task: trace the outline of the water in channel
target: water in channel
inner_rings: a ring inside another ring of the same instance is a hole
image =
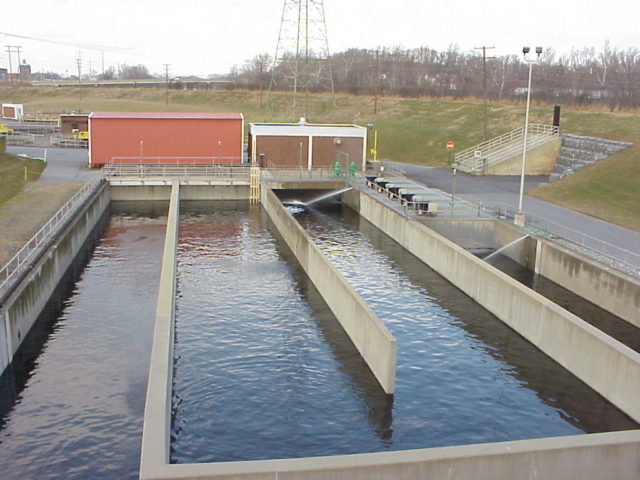
[[[569,311],[591,324],[603,332],[636,351],[640,353],[640,331],[637,327],[590,302],[570,291],[522,266],[504,255],[498,254],[491,262],[495,267]]]
[[[143,414],[158,283],[166,224],[166,204],[143,205],[139,204],[113,205],[104,232],[86,245],[83,255],[65,278],[23,344],[12,365],[0,378],[0,479],[78,479],[101,478],[138,479]]]
[[[372,226],[346,210],[307,214],[298,209],[297,217],[398,339],[398,372],[396,396],[385,395],[324,303],[260,208],[236,203],[184,203],[181,207],[171,455],[173,463],[232,461],[346,454],[464,444],[636,428],[636,424]]]

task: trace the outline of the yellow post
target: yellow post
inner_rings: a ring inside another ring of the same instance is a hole
[[[377,130],[375,130],[374,133],[374,140],[373,157],[373,161],[376,162],[377,162],[377,147],[378,137]]]
[[[27,180],[27,175],[28,171],[27,168],[29,168],[25,166],[24,173],[24,179],[26,183]]]

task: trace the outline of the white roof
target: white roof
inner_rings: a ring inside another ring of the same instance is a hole
[[[351,137],[366,138],[367,127],[349,124],[297,124],[255,123],[249,124],[249,132],[255,136],[303,136],[326,137]]]

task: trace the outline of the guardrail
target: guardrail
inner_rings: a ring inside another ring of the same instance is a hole
[[[176,165],[181,166],[247,166],[247,164],[242,164],[242,157],[225,157],[221,156],[203,157],[174,156],[170,157],[158,157],[139,155],[141,156],[118,157],[114,157],[109,160],[106,165],[137,165],[141,164],[149,166],[155,165],[158,166],[172,166]]]
[[[249,179],[250,175],[250,166],[245,164],[243,165],[214,164],[210,165],[169,165],[147,164],[131,165],[133,164],[110,164],[103,166],[102,172],[106,179],[114,179],[133,178],[137,179],[180,178],[200,178],[204,177]]]
[[[62,224],[64,224],[84,201],[97,190],[103,180],[98,180],[83,185],[53,216],[0,270],[0,294],[4,289],[12,284],[24,270],[27,265],[31,263],[40,252],[42,247],[50,241],[59,230]]]
[[[512,131],[467,149],[455,155],[455,164],[459,170],[475,174],[484,172],[487,168],[511,157],[522,151],[523,140],[524,136],[524,126]],[[551,125],[530,124],[528,130],[527,151],[545,143],[559,135],[559,128]]]
[[[302,168],[263,168],[261,171],[261,177],[266,180],[273,179],[339,179],[354,178],[357,176],[362,176],[361,172],[359,172],[354,176],[349,176],[349,173],[343,171],[342,174],[336,174],[335,170],[331,168],[316,168],[312,169]]]
[[[524,228],[532,233],[548,237],[554,236],[572,243],[627,266],[633,272],[640,272],[640,254],[635,253],[574,229],[548,219],[526,213],[525,218],[526,222]],[[498,202],[473,202],[465,201],[476,206],[478,214],[484,213],[502,219],[513,219],[517,211],[514,207]]]

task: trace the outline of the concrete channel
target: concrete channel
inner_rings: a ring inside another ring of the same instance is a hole
[[[176,281],[176,255],[180,199],[198,198],[248,199],[248,185],[192,184],[173,180],[159,184],[115,185],[103,188],[79,210],[75,221],[46,252],[3,306],[3,329],[7,338],[7,352],[14,351],[33,313],[46,297],[45,284],[55,288],[56,271],[64,273],[65,263],[97,223],[112,198],[133,200],[170,199],[168,218],[145,411],[140,475],[141,479],[353,479],[386,478],[528,479],[533,478],[584,479],[637,478],[640,471],[640,430],[394,452],[276,460],[188,464],[170,464],[170,440]],[[636,421],[640,421],[640,355],[604,334],[542,296],[528,289],[421,222],[398,213],[364,190],[355,189],[342,195],[345,203],[428,265],[602,395]],[[280,233],[332,308],[385,391],[393,393],[396,346],[393,338],[347,283],[339,280],[333,267],[320,257],[312,241],[288,222],[290,217],[268,185],[262,185],[261,201]],[[535,253],[519,253],[514,256],[543,274],[561,266],[574,277],[584,271],[586,287],[593,289],[598,276],[585,266],[579,266],[540,243],[533,242]],[[623,287],[616,301],[629,303],[637,309],[636,294]],[[611,292],[621,282],[600,276],[600,289]],[[14,312],[26,319],[19,327]],[[628,314],[620,310],[620,316],[637,317],[633,310]],[[507,243],[511,233],[505,233],[499,242]]]

